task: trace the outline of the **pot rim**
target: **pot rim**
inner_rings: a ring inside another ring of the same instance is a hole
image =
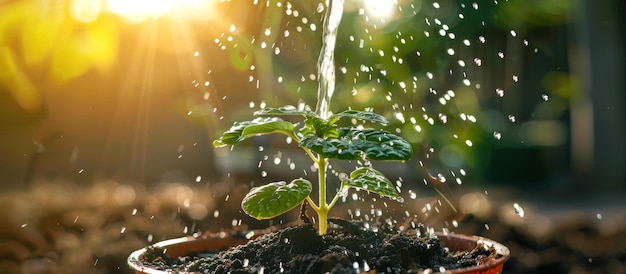
[[[202,238],[195,238],[192,236],[185,236],[183,237],[175,238],[161,241],[153,244],[132,252],[127,259],[127,263],[132,269],[136,271],[138,270],[148,274],[163,274],[164,271],[144,266],[140,262],[139,257],[148,250],[149,247],[158,247],[165,248],[168,246],[201,239]]]

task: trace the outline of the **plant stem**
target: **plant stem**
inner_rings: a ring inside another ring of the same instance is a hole
[[[327,220],[328,212],[330,209],[326,201],[326,173],[328,161],[324,157],[319,156],[319,160],[317,162],[318,166],[319,198],[319,207],[317,211],[319,224],[319,234],[323,235],[327,233]]]
[[[310,197],[306,197],[307,202],[308,202],[310,207],[317,213],[319,210],[319,208],[313,201]]]
[[[347,189],[347,187],[343,181],[339,189],[339,191],[335,194],[334,198],[331,201],[328,206],[329,209],[332,208],[339,199],[341,195],[342,192]]]

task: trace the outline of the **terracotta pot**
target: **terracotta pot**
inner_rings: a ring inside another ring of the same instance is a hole
[[[451,270],[445,273],[464,274],[494,274],[501,273],[504,263],[509,259],[510,255],[509,249],[505,246],[492,240],[476,236],[469,236],[457,234],[448,234],[446,235],[437,233],[437,236],[442,243],[454,251],[469,251],[476,247],[479,242],[486,246],[492,246],[500,256],[498,259],[491,259],[477,266]],[[244,239],[221,235],[214,235],[214,236],[202,238],[184,237],[163,241],[155,244],[152,246],[166,248],[166,253],[171,257],[176,257],[185,255],[192,251],[199,251],[201,252],[225,250],[231,247],[247,243],[248,240]],[[166,274],[170,272],[148,268],[144,266],[139,262],[139,257],[147,250],[144,248],[131,253],[127,261],[129,266],[134,270],[136,274]],[[373,274],[374,272],[367,272]]]

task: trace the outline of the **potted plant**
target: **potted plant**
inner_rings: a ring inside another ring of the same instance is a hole
[[[251,137],[274,133],[286,135],[288,140],[297,144],[312,160],[317,171],[317,202],[312,198],[313,184],[304,178],[297,178],[288,183],[283,181],[274,182],[252,188],[242,201],[242,210],[256,219],[271,219],[300,206],[301,225],[288,227],[269,233],[265,231],[239,232],[232,234],[204,235],[201,239],[183,238],[162,242],[134,253],[129,258],[129,264],[138,273],[166,273],[161,271],[220,273],[319,273],[344,271],[398,273],[415,272],[430,269],[435,272],[451,271],[455,273],[499,273],[509,254],[508,249],[500,244],[483,238],[449,234],[434,234],[419,226],[401,231],[384,222],[374,228],[339,219],[328,219],[328,213],[351,188],[363,190],[396,200],[401,200],[397,188],[384,174],[373,167],[370,161],[407,161],[412,155],[411,145],[399,136],[385,130],[365,127],[357,121],[386,124],[387,120],[381,115],[368,111],[347,110],[331,115],[325,119],[309,109],[287,106],[264,109],[254,113],[258,117],[249,121],[237,122],[213,143],[216,147],[234,145]],[[337,174],[341,186],[328,201],[328,167],[331,159],[359,162],[350,174]],[[293,123],[282,118],[300,115],[304,119]],[[307,214],[307,208],[312,208],[317,218],[310,218]],[[226,252],[204,256],[205,252],[227,250]],[[252,238],[256,238],[242,246],[231,248]],[[351,120],[346,127],[341,125],[341,120]],[[335,224],[334,229],[329,230],[328,223]]]

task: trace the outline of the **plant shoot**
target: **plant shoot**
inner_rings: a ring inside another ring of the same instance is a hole
[[[302,178],[295,179],[288,183],[283,181],[275,182],[252,188],[242,201],[242,209],[250,216],[260,220],[274,218],[300,205],[306,201],[316,213],[318,217],[319,234],[327,234],[327,214],[343,194],[351,188],[364,190],[397,200],[401,199],[394,184],[379,171],[368,165],[358,167],[348,175],[339,174],[340,187],[331,200],[327,202],[327,170],[330,159],[364,161],[407,161],[412,155],[412,147],[407,141],[396,135],[382,129],[366,128],[362,126],[341,127],[336,123],[343,118],[370,122],[384,125],[388,123],[386,118],[381,115],[367,111],[346,110],[323,119],[313,111],[297,109],[291,105],[278,108],[268,108],[253,113],[258,117],[250,121],[236,122],[218,139],[213,142],[214,147],[233,145],[253,136],[277,133],[288,136],[302,148],[317,167],[319,197],[317,203],[310,197],[313,187],[311,182]],[[301,123],[294,123],[281,119],[281,116],[302,116],[305,120]]]

